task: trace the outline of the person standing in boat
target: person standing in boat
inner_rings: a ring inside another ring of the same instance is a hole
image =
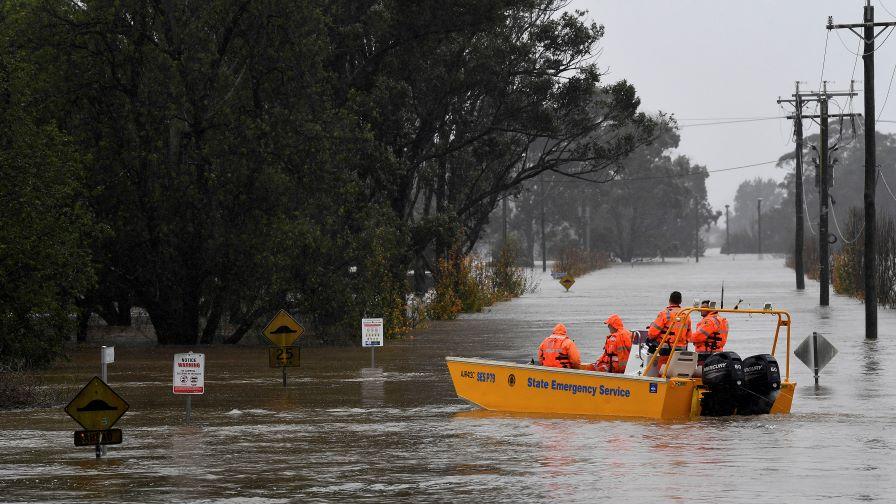
[[[681,327],[676,325],[675,316],[681,309],[682,294],[678,291],[674,291],[670,294],[669,301],[669,305],[658,313],[654,321],[647,327],[648,331],[647,339],[648,343],[652,342],[654,346],[658,346],[663,337],[667,332],[670,336],[670,342],[675,335],[675,331]],[[691,334],[691,322],[689,317],[677,324],[686,324],[684,336],[684,340],[678,342],[678,350],[685,350]],[[668,355],[668,343],[666,347],[664,354]]]
[[[616,314],[612,314],[605,322],[610,332],[606,339],[603,350],[603,354],[595,364],[588,364],[582,367],[582,369],[621,374],[625,372],[626,365],[632,348],[632,334],[630,330],[625,329],[622,319]]]
[[[581,363],[580,353],[574,341],[567,336],[567,330],[564,324],[558,323],[554,328],[551,335],[544,340],[539,347],[538,352],[538,363],[543,366],[578,369]]]
[[[729,327],[727,319],[721,316],[715,309],[715,303],[711,303],[708,299],[701,302],[701,313],[703,317],[697,326],[695,331],[691,336],[690,340],[694,345],[697,352],[701,354],[700,361],[705,360],[706,355],[722,351],[727,341]]]

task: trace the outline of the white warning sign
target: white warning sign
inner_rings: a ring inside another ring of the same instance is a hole
[[[174,354],[173,369],[173,394],[188,394],[199,395],[204,393],[204,354],[189,352],[189,353]]]
[[[384,339],[383,318],[366,318],[362,320],[361,328],[362,330],[362,347],[382,347],[384,343]]]

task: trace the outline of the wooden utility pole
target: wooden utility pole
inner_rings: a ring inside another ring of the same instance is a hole
[[[591,207],[589,199],[586,197],[585,207],[586,225],[585,235],[586,245],[585,247],[586,251],[590,253],[591,249],[591,213],[590,209]]]
[[[695,262],[699,263],[699,202],[695,204],[694,225],[694,236],[695,258]]]
[[[821,173],[819,204],[819,236],[818,240],[820,273],[819,277],[820,285],[820,306],[828,306],[830,286],[829,224],[829,194],[830,166],[828,153],[829,149],[828,140],[829,135],[828,114],[827,82],[824,81],[823,93],[820,103],[820,157],[819,161]]]
[[[508,221],[507,223],[508,215],[508,205],[507,198],[509,196],[505,195],[502,201],[502,213],[503,217],[502,234],[502,241],[503,239],[502,247],[505,247],[507,243],[508,227]]]
[[[778,103],[788,102],[799,106],[796,113],[788,118],[800,121],[804,118],[820,120],[820,146],[819,165],[818,169],[820,173],[819,218],[819,237],[818,241],[820,293],[818,302],[822,306],[828,306],[830,295],[830,261],[829,207],[830,203],[829,186],[832,179],[832,170],[830,170],[828,136],[829,131],[828,120],[832,117],[853,117],[858,114],[828,114],[828,106],[830,98],[838,96],[854,96],[858,94],[851,89],[847,92],[828,92],[827,87],[827,81],[823,81],[823,88],[821,92],[795,92],[793,100],[785,100],[779,99]],[[804,104],[813,101],[818,101],[821,114],[813,115],[803,115],[800,110]],[[801,159],[801,152],[797,152],[797,157]],[[797,187],[801,190],[802,186],[799,182]],[[797,137],[801,140],[802,134]],[[800,171],[802,166],[800,162]]]
[[[540,207],[541,246],[542,267],[542,271],[546,273],[546,249],[545,226],[545,203],[546,191],[544,178],[544,173],[541,176],[541,198],[540,196],[541,203]]]
[[[795,116],[794,120],[795,132],[795,223],[794,250],[794,263],[796,275],[796,290],[805,290],[805,279],[803,258],[804,240],[804,227],[803,203],[804,199],[803,188],[803,168],[802,163],[803,151],[802,144],[803,140],[802,119],[802,99],[799,94],[799,81],[795,82]]]
[[[796,278],[796,289],[805,290],[805,277],[803,257],[804,241],[804,221],[805,217],[803,211],[804,207],[803,176],[803,146],[802,111],[805,100],[799,89],[799,81],[795,81],[794,100],[786,100],[778,99],[779,104],[783,102],[794,103],[794,113],[791,117],[794,121],[795,151],[795,172],[794,176],[795,182],[794,192],[795,214],[794,257],[794,266]]]
[[[864,95],[865,160],[864,181],[864,249],[863,266],[866,339],[877,339],[877,321],[876,270],[876,206],[875,202],[877,170],[876,161],[874,67],[874,41],[889,27],[896,26],[896,22],[874,22],[874,9],[869,0],[866,0],[863,15],[863,23],[834,25],[831,17],[828,18],[827,29],[848,29],[863,40],[863,59],[865,88]],[[874,32],[879,26],[881,31]],[[856,30],[862,27],[862,33]]]
[[[757,198],[757,254],[759,259],[762,259],[762,244],[761,239],[762,239],[761,216],[761,206],[762,198]]]
[[[725,204],[726,230],[726,252],[729,256],[731,254],[730,237],[729,213],[729,206],[731,205]]]

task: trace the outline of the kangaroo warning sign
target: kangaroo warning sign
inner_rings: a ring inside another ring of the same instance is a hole
[[[173,394],[182,394],[199,395],[204,393],[204,354],[189,352],[189,353],[174,354],[173,369]]]

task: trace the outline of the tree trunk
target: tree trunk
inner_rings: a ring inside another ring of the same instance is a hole
[[[223,302],[220,293],[216,298],[212,300],[212,307],[207,318],[206,324],[203,331],[200,343],[203,344],[212,344],[214,341],[214,337],[218,329],[223,313]]]
[[[229,337],[224,340],[224,343],[229,344],[236,344],[242,339],[258,318],[265,312],[265,308],[258,308],[246,316],[234,332]]]
[[[162,345],[172,344],[183,345],[191,345],[196,343],[199,327],[199,289],[188,289],[180,292],[173,292],[168,295],[162,294],[160,300],[148,303],[147,310],[155,330],[158,343]]]

